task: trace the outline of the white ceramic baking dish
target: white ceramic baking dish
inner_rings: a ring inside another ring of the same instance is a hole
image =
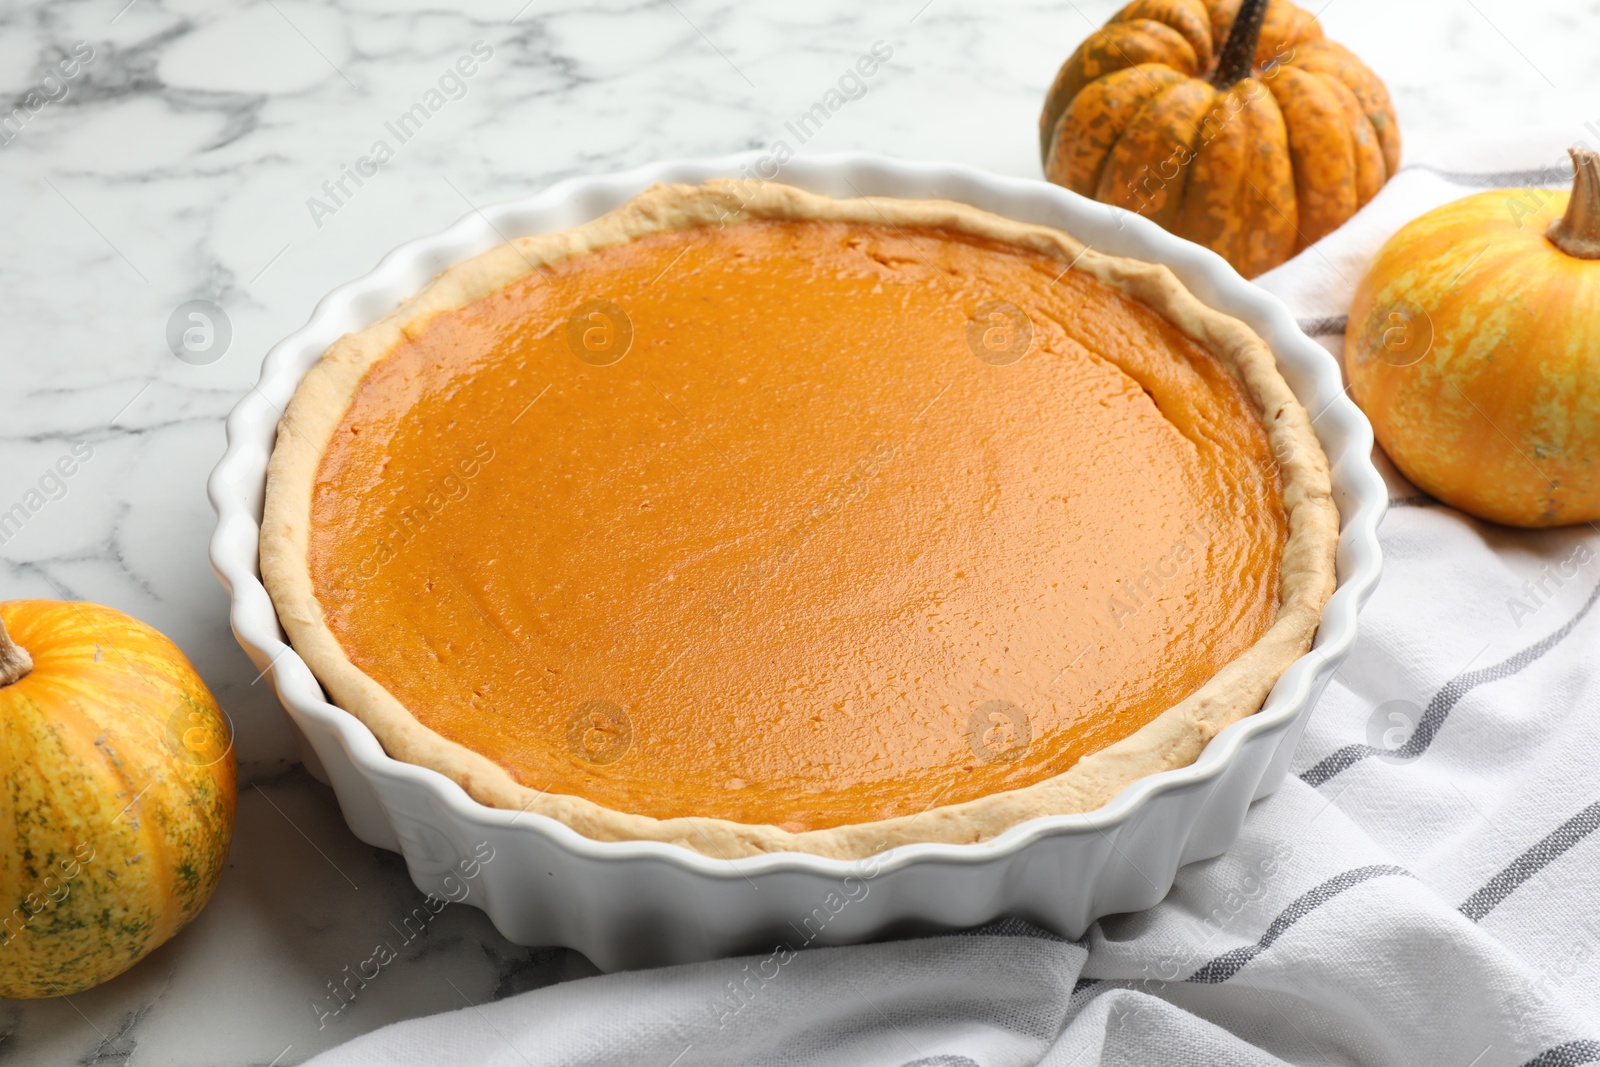
[[[259,384],[236,405],[227,422],[228,446],[207,487],[220,521],[211,542],[212,564],[232,596],[231,620],[237,638],[259,668],[268,670],[313,774],[332,785],[350,829],[363,841],[402,853],[418,889],[444,897],[460,896],[452,872],[495,849],[468,896],[512,942],[576,948],[605,970],[705,959],[790,945],[848,943],[891,934],[972,926],[1005,915],[1019,916],[1073,939],[1100,915],[1149,908],[1168,892],[1178,866],[1220,854],[1235,839],[1249,804],[1280,785],[1310,709],[1355,640],[1358,609],[1376,584],[1381,562],[1376,530],[1386,504],[1385,486],[1370,460],[1371,426],[1345,394],[1336,360],[1300,332],[1284,304],[1239,277],[1219,257],[1148,222],[1042,182],[999,177],[961,166],[908,162],[856,153],[794,159],[776,178],[826,195],[954,199],[1012,218],[1059,227],[1107,253],[1166,263],[1200,299],[1249,323],[1272,347],[1284,376],[1310,413],[1329,459],[1342,525],[1337,558],[1339,580],[1313,648],[1284,673],[1260,712],[1220,732],[1192,766],[1139,779],[1094,813],[1034,819],[980,845],[918,844],[853,863],[799,854],[772,854],[725,862],[661,842],[594,842],[545,817],[485,807],[435,771],[390,759],[364,724],[328,702],[309,668],[287,644],[258,572],[258,537],[266,470],[280,414],[304,373],[336,338],[380,318],[444,268],[513,237],[569,228],[602,214],[657,182],[697,183],[713,177],[774,177],[759,153],[662,164],[615,175],[565,181],[533,196],[474,210],[445,231],[400,245],[367,275],[337,289],[319,303],[308,322],[268,352]]]

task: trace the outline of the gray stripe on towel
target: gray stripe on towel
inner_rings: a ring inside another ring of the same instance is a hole
[[[1227,952],[1206,963],[1187,978],[1188,982],[1214,984],[1225,982],[1239,972],[1250,960],[1269,947],[1290,927],[1323,904],[1356,885],[1377,877],[1392,876],[1410,877],[1410,872],[1394,865],[1372,865],[1347,871],[1324,882],[1292,901],[1269,926],[1266,931],[1256,943]]]
[[[1600,1060],[1600,1043],[1592,1040],[1575,1040],[1549,1049],[1527,1062],[1523,1067],[1575,1067]]]
[[[1478,670],[1459,674],[1444,685],[1429,703],[1411,736],[1395,753],[1408,759],[1420,756],[1430,745],[1456,703],[1476,686],[1512,676],[1540,658],[1563,641],[1591,610],[1600,596],[1598,583],[1583,605],[1571,619],[1555,632],[1500,662]],[[1381,751],[1366,744],[1359,743],[1343,747],[1323,759],[1300,776],[1309,786],[1318,787],[1348,768]]]
[[[1347,316],[1342,315],[1297,320],[1297,325],[1301,331],[1310,337],[1330,336],[1344,333],[1347,325]]]
[[[1523,883],[1600,827],[1600,800],[1575,815],[1521,855],[1478,890],[1459,907],[1460,912],[1474,922],[1480,921]]]
[[[979,926],[950,932],[949,936],[1027,937],[1065,943],[1069,943],[1067,939],[1053,932],[1016,917],[1003,917]]]
[[[1400,171],[1417,170],[1428,172],[1454,184],[1478,188],[1555,185],[1567,186],[1571,184],[1573,175],[1570,165],[1554,165],[1550,167],[1492,172],[1457,172],[1445,170],[1424,164],[1408,164]]]

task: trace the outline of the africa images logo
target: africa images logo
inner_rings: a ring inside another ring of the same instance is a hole
[[[416,501],[399,508],[394,518],[380,533],[371,552],[361,560],[355,577],[364,582],[376,577],[382,568],[442,515],[449,506],[465,498],[470,491],[470,483],[495,456],[494,449],[485,441],[480,441],[474,447],[471,455],[456,459],[453,470],[449,470]]]
[[[307,197],[306,206],[317,229],[321,230],[325,219],[338,213],[370,179],[395,158],[398,148],[413,139],[431,119],[450,103],[467,96],[468,82],[494,55],[494,48],[480,39],[440,75],[435,84],[424,91],[419,100],[384,124],[384,129],[394,141],[381,137],[375,140],[366,154],[359,157],[351,164],[340,164],[338,175],[323,182],[321,188],[322,196]]]

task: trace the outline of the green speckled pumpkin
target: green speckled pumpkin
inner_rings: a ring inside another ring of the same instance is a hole
[[[217,886],[231,840],[237,797],[236,772],[229,727],[216,702],[182,652],[162,634],[119,611],[91,604],[42,600],[0,602],[0,939],[0,998],[34,998],[76,993],[117,976],[178,932],[199,913]]]
[[[1576,169],[1572,193],[1532,188],[1484,192],[1444,205],[1407,224],[1382,247],[1354,296],[1345,343],[1345,361],[1354,397],[1371,420],[1378,440],[1398,468],[1425,492],[1474,516],[1513,526],[1540,527],[1600,521],[1600,278],[1600,154],[1574,149]]]

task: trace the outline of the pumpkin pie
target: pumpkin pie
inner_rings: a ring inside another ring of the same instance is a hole
[[[1244,324],[1204,305],[1164,267],[1101,254],[1064,233],[947,202],[821,197],[773,182],[657,187],[577,229],[514,240],[447,270],[373,326],[339,339],[306,375],[284,414],[270,466],[261,543],[262,573],[291,642],[338,704],[370,727],[391,756],[443,772],[483,804],[549,816],[596,840],[664,840],[722,858],[781,850],[855,858],[908,842],[981,842],[1033,816],[1094,810],[1139,776],[1191,763],[1215,732],[1257,710],[1282,671],[1308,648],[1333,585],[1337,521],[1324,454],[1266,345]]]

